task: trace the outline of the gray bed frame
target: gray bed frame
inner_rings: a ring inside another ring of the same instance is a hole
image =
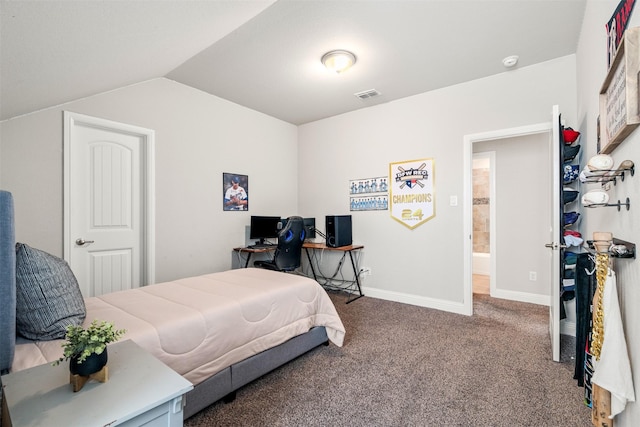
[[[315,327],[306,333],[293,338],[280,345],[248,358],[224,369],[197,385],[187,394],[184,415],[185,419],[223,398],[227,401],[233,400],[236,390],[316,347],[322,344],[328,345],[328,337],[324,327]],[[0,189],[0,372],[5,373],[9,371],[14,357],[16,334],[15,230],[14,225],[14,205],[11,193]]]

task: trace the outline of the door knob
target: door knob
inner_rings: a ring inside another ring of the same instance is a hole
[[[554,242],[553,243],[549,243],[545,244],[545,247],[556,250],[562,248],[566,248],[567,246],[563,244],[559,244]]]
[[[89,243],[94,243],[94,241],[92,240],[85,240],[81,238],[78,238],[75,242],[78,246],[82,246]]]

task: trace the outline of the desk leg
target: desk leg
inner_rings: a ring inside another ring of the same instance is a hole
[[[347,304],[354,301],[359,298],[363,296],[359,279],[359,275],[351,250],[348,251],[350,258],[351,262],[354,273],[359,295],[356,297],[347,301]]]
[[[317,283],[317,280],[318,282],[315,270],[313,266],[313,263],[308,248],[304,248],[307,255],[308,260],[313,274],[314,279]]]
[[[251,252],[248,252],[247,258],[245,264],[245,268],[247,268],[252,254]]]

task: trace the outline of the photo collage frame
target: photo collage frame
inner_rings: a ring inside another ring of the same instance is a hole
[[[378,176],[378,177],[350,180],[349,184],[350,204],[350,211],[373,211],[388,210],[388,176]]]

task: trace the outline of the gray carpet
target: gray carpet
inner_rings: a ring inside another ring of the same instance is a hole
[[[365,297],[346,305],[344,294],[330,294],[347,330],[344,347],[321,346],[238,391],[236,400],[228,404],[218,402],[185,421],[185,426],[532,426],[590,426],[590,411],[583,403],[583,390],[573,379],[573,364],[570,356],[573,346],[569,340],[564,343],[563,361],[558,363],[551,361],[547,307],[495,299],[480,295],[474,297],[474,316],[465,316]]]

